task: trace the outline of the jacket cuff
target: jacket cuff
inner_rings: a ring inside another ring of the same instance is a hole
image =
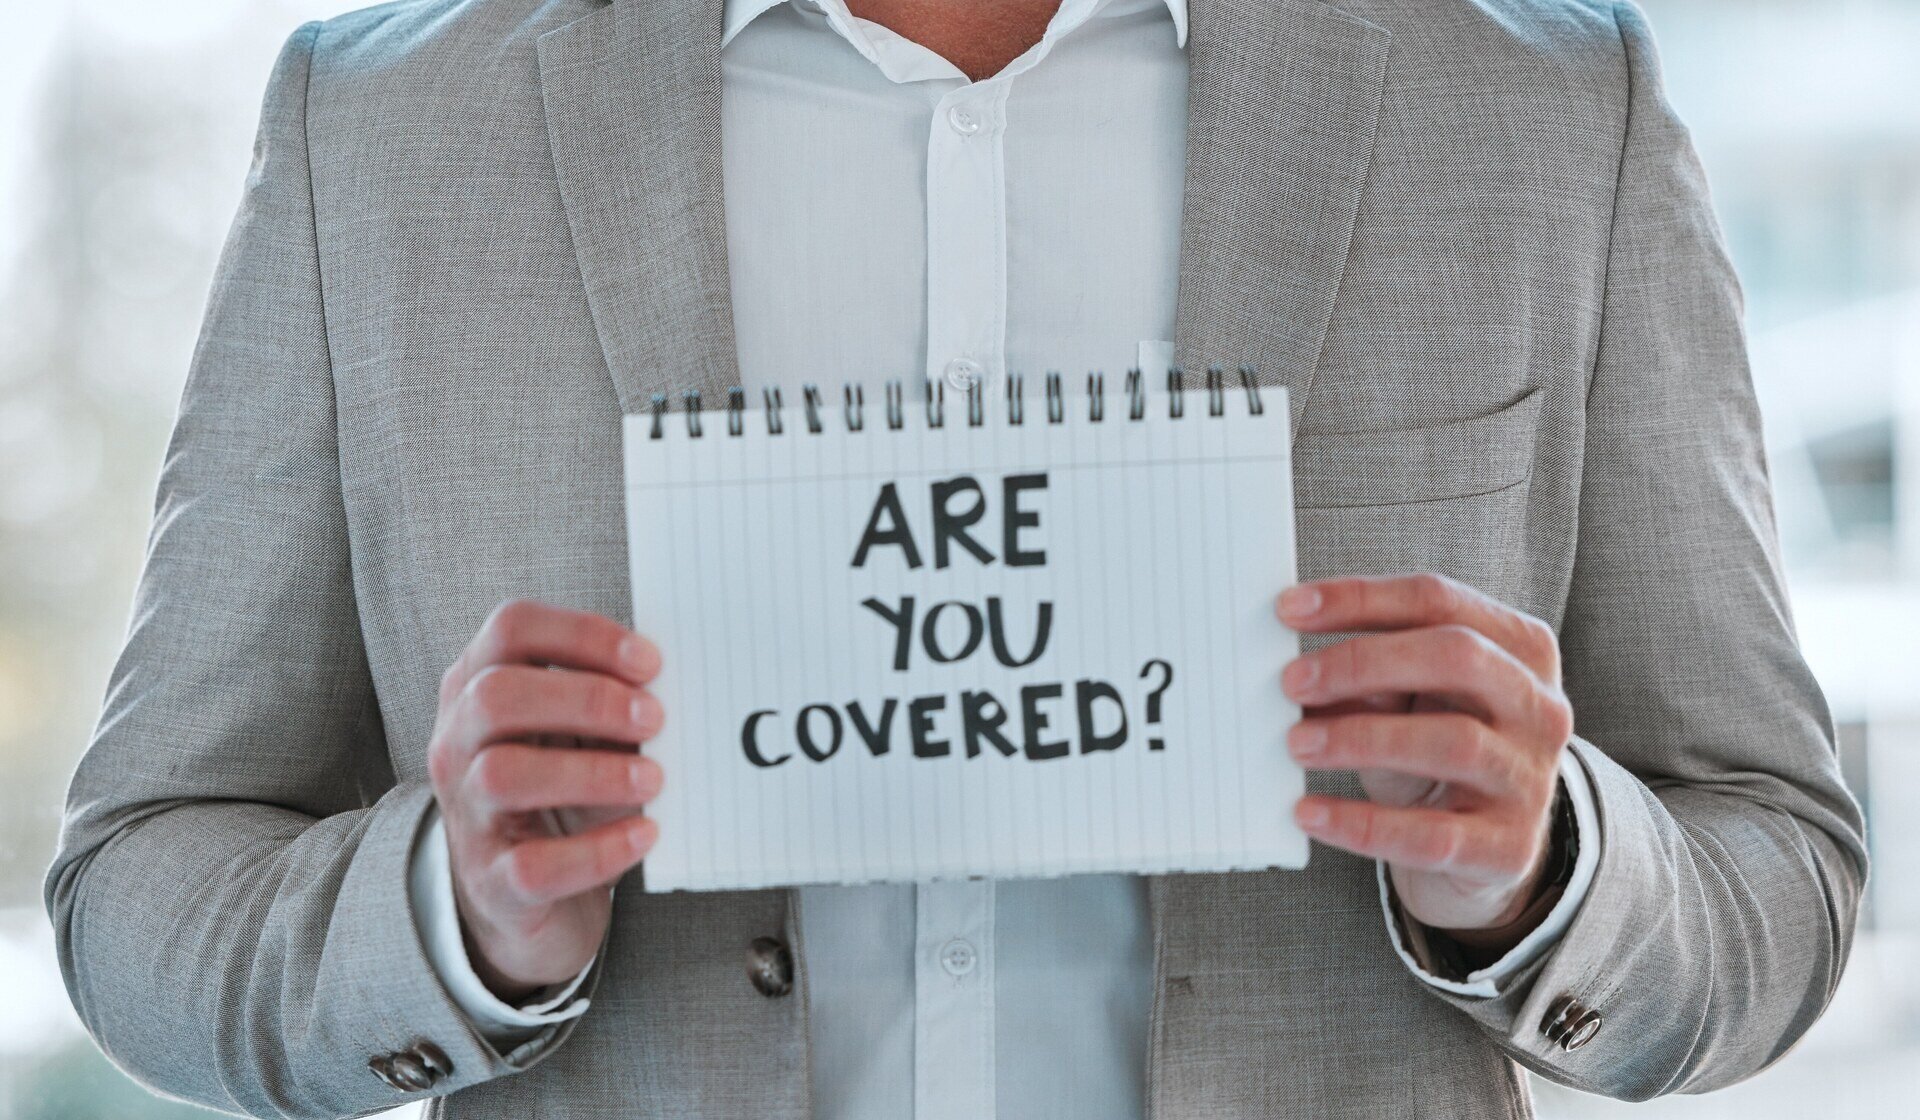
[[[518,1006],[501,1001],[477,975],[465,947],[454,891],[444,825],[436,809],[431,807],[412,852],[409,876],[410,907],[429,961],[455,1003],[489,1042],[507,1050],[535,1040],[543,1030],[583,1015],[590,1002],[581,992],[596,963],[591,961],[569,983],[554,986]]]
[[[414,851],[433,806],[432,789],[423,781],[408,781],[388,793],[370,816],[335,904],[318,985],[342,994],[344,1005],[367,1010],[334,1044],[365,1058],[369,1080],[388,1081],[378,1070],[394,1059],[436,1049],[446,1060],[427,1088],[393,1090],[393,1104],[442,1095],[526,1069],[566,1039],[577,1020],[569,1019],[546,1028],[537,1036],[507,1048],[489,1041],[452,995],[432,961],[414,920],[396,920],[411,913],[410,875]]]
[[[364,1013],[332,1028],[339,1035],[324,1044],[367,1063],[366,1078],[394,1084],[379,1071],[401,1056],[421,1061],[421,1054],[437,1051],[428,1088],[393,1089],[393,1105],[446,1094],[527,1068],[568,1034],[573,1022],[561,1023],[541,1036],[504,1052],[482,1035],[442,982],[414,922],[401,917],[411,912],[409,883],[412,854],[433,800],[430,787],[423,781],[407,781],[387,793],[370,813],[335,902],[315,986],[336,993],[341,1006],[364,1009]]]
[[[1639,965],[1621,947],[1646,941],[1648,924],[1662,921],[1662,878],[1661,861],[1673,858],[1661,833],[1654,800],[1643,782],[1590,743],[1576,737],[1567,753],[1583,771],[1593,798],[1599,854],[1586,899],[1557,944],[1501,984],[1493,997],[1469,996],[1432,984],[1429,989],[1504,1041],[1515,1057],[1528,1067],[1577,1084],[1605,1084],[1594,1072],[1621,1059],[1603,1039],[1616,1036],[1631,1044],[1631,1030],[1617,1027],[1601,1033],[1602,1042],[1571,1050],[1555,1032],[1568,1007],[1604,1014],[1609,1020],[1627,1019],[1627,1010],[1615,1005],[1618,996]]]
[[[1573,811],[1576,855],[1571,877],[1556,903],[1537,927],[1492,965],[1460,977],[1442,976],[1424,927],[1401,910],[1384,863],[1376,863],[1382,910],[1395,952],[1415,975],[1435,989],[1466,999],[1496,999],[1506,987],[1557,944],[1572,925],[1591,888],[1600,860],[1602,843],[1593,788],[1585,770],[1569,746],[1560,759],[1560,781]]]

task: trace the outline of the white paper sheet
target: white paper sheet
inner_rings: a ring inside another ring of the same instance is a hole
[[[663,765],[666,787],[648,809],[661,828],[642,870],[647,891],[1115,871],[1205,871],[1304,866],[1308,844],[1290,818],[1304,779],[1285,751],[1283,735],[1299,714],[1277,683],[1298,639],[1275,619],[1274,598],[1295,576],[1286,394],[1263,387],[1258,415],[1237,386],[1215,395],[1192,387],[1177,397],[1150,391],[1136,420],[1125,390],[1104,393],[1097,423],[1088,397],[1068,393],[1054,422],[1042,393],[1028,390],[1015,425],[1004,398],[982,403],[977,427],[963,398],[948,395],[936,428],[923,400],[906,400],[895,429],[883,404],[869,398],[854,432],[836,395],[811,432],[805,408],[787,405],[771,435],[767,410],[747,408],[732,435],[726,412],[704,412],[695,438],[682,411],[626,418],[626,488],[635,627],[663,650],[664,667],[653,687],[668,714],[663,732],[642,749]],[[933,510],[945,492],[945,534]]]

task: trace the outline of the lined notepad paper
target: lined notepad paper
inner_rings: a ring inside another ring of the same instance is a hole
[[[1212,871],[1305,865],[1308,846],[1290,816],[1304,783],[1283,742],[1298,714],[1277,683],[1298,642],[1275,618],[1274,598],[1295,576],[1285,391],[1213,384],[1203,389],[963,398],[811,399],[782,406],[631,415],[625,420],[626,490],[635,627],[663,650],[664,667],[653,687],[668,714],[663,732],[642,749],[663,765],[666,786],[649,808],[660,837],[642,867],[647,891],[1114,871]]]

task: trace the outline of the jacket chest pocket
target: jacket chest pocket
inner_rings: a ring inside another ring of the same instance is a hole
[[[1527,496],[1543,395],[1537,388],[1505,408],[1486,416],[1420,427],[1362,432],[1306,432],[1296,441],[1293,454],[1301,578],[1308,579],[1421,571],[1437,571],[1509,601],[1527,572]]]

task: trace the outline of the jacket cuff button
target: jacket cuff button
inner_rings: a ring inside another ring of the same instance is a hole
[[[1588,1007],[1570,995],[1562,995],[1553,1001],[1539,1025],[1540,1033],[1565,1052],[1572,1052],[1587,1044],[1596,1035],[1602,1024],[1602,1018],[1598,1012]]]
[[[391,1055],[376,1055],[368,1060],[368,1067],[379,1080],[389,1088],[402,1092],[406,1091],[402,1085],[397,1079],[393,1068]]]
[[[423,1041],[405,1050],[371,1058],[368,1063],[369,1069],[387,1086],[401,1093],[412,1093],[427,1090],[452,1073],[452,1062],[442,1050],[432,1043]]]
[[[436,1084],[452,1074],[454,1065],[451,1060],[441,1048],[429,1041],[422,1040],[412,1048],[412,1052],[420,1061],[428,1073],[431,1084]]]

